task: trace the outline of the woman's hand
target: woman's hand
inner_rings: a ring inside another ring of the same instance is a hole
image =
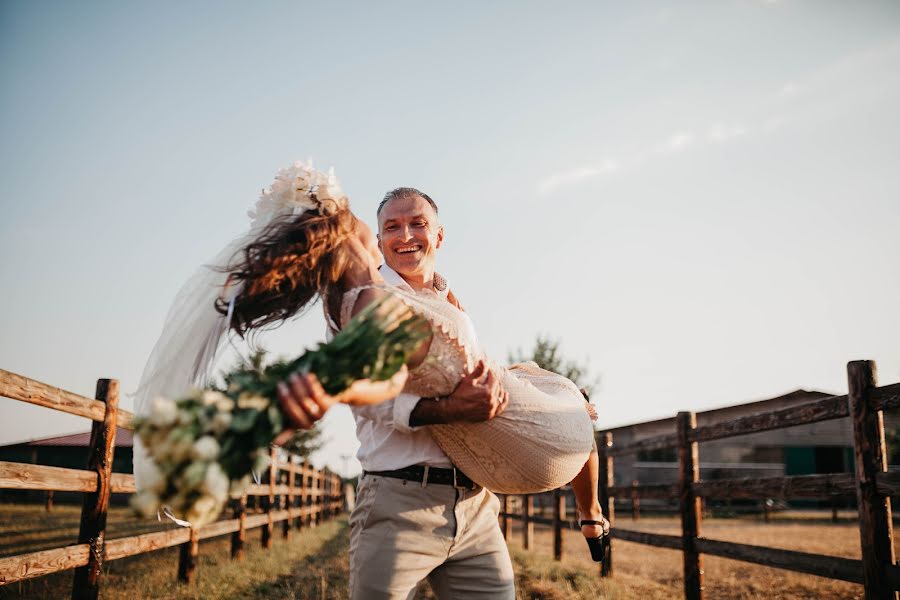
[[[391,379],[383,381],[372,381],[368,379],[357,380],[346,390],[335,397],[336,401],[347,404],[356,406],[378,404],[394,398],[401,393],[408,377],[408,368],[404,365]]]
[[[277,387],[277,394],[280,405],[287,421],[287,428],[273,441],[276,445],[288,440],[295,429],[311,429],[338,400],[334,397],[325,392],[315,374],[296,372],[289,376],[287,380],[279,383]]]

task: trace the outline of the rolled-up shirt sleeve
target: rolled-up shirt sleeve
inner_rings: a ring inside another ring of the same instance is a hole
[[[402,393],[393,400],[393,423],[394,429],[405,432],[411,432],[420,428],[410,426],[410,414],[422,398],[414,394]]]

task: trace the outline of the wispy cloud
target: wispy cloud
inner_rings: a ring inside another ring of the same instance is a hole
[[[567,169],[552,174],[539,183],[538,190],[541,194],[548,194],[561,188],[573,185],[585,180],[594,178],[607,173],[611,173],[618,170],[618,162],[612,159],[606,159],[595,165],[589,165]]]

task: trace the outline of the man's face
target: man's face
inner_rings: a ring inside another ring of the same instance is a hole
[[[437,215],[429,203],[420,196],[407,196],[393,199],[384,206],[379,216],[379,247],[384,257],[386,264],[402,276],[410,277],[419,276],[430,276],[434,269],[436,249],[441,245],[443,238],[443,230],[438,222]]]

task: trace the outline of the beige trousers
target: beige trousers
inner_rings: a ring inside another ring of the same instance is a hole
[[[499,501],[495,495],[484,489],[460,490],[448,485],[430,484],[424,487],[418,482],[368,475],[364,475],[357,489],[357,502],[350,518],[350,596],[352,600],[405,600],[413,598],[418,583],[427,578],[439,600],[483,599],[498,600],[515,600],[514,576],[508,551],[498,524]]]

